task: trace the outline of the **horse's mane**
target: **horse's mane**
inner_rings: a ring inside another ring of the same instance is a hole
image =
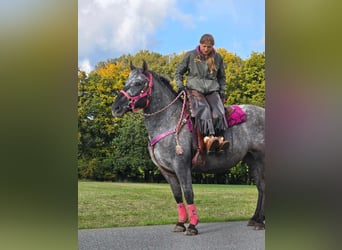
[[[154,77],[160,80],[164,85],[165,86],[172,92],[176,95],[177,93],[173,88],[170,83],[171,81],[167,76],[159,74],[153,71],[150,71]]]

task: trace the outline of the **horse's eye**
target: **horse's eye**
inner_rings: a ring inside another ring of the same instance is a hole
[[[135,81],[134,86],[140,87],[138,86],[143,86],[144,84],[145,83],[138,81],[140,82],[136,82]]]

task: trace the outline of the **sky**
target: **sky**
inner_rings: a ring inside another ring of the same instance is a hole
[[[229,51],[244,59],[248,58],[252,52],[265,52],[265,0],[259,0],[78,0],[78,64],[80,69],[89,72],[97,63],[129,54],[133,55],[141,50],[146,50],[164,55],[175,54],[194,49],[199,43],[200,37],[206,33],[213,34],[215,41],[215,48],[224,48]]]

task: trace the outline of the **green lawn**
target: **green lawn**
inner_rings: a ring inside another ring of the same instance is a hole
[[[80,229],[89,228],[98,228],[170,224],[175,224],[178,218],[176,206],[169,184],[116,183],[108,182],[101,182],[79,181],[78,186],[78,226]],[[239,185],[224,185],[202,184],[194,184],[195,201],[201,222],[212,222],[242,220],[248,220],[253,214],[255,209],[257,197],[257,190],[255,186]]]

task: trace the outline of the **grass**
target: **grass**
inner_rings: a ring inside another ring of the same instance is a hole
[[[79,229],[133,226],[175,224],[178,217],[175,202],[169,184],[163,184],[121,183],[103,182],[78,181],[78,225]],[[255,186],[239,185],[194,184],[195,202],[201,222],[220,222],[225,221],[248,220],[253,214],[255,209],[257,197],[257,191]]]

